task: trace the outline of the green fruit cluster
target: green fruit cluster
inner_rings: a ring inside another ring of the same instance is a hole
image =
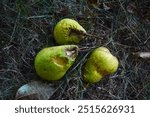
[[[45,48],[40,51],[37,55],[35,59],[35,63],[34,63],[37,74],[42,78],[46,80],[58,80],[62,78],[73,64],[75,61],[78,55],[78,51],[79,49],[77,45],[71,45],[74,44],[78,44],[83,38],[86,33],[85,29],[76,21],[71,19],[66,18],[57,23],[54,29],[54,37],[56,41],[61,46],[57,46]],[[113,73],[116,72],[119,64],[118,59],[110,53],[110,51],[105,47],[100,47],[98,48],[97,48],[91,53],[83,67],[83,81],[87,82],[88,83],[95,83],[99,81],[105,76]]]

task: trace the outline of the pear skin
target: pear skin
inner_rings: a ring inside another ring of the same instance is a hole
[[[45,48],[40,51],[37,55],[34,62],[36,73],[42,78],[46,80],[58,80],[62,78],[70,67],[71,67],[75,60],[78,54],[78,46],[74,45],[64,45],[62,46],[57,46]]]
[[[101,47],[97,48],[92,52],[87,61],[85,64],[83,71],[83,80],[88,83],[95,83],[100,81],[104,76],[112,74],[117,71],[119,63],[117,58],[111,54],[109,50],[105,47]]]
[[[72,19],[66,18],[64,19],[63,19],[57,23],[54,29],[54,37],[57,43],[61,45],[64,44],[77,44],[85,37],[82,35],[86,33],[86,30],[76,21]]]

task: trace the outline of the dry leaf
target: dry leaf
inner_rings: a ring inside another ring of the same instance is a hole
[[[55,11],[55,15],[59,16],[62,17],[60,16],[65,16],[69,14],[69,6],[63,5],[62,8],[58,9],[60,10]]]
[[[146,59],[150,59],[150,52],[136,52],[132,54],[140,58]]]
[[[88,0],[89,7],[90,6],[91,6],[96,9],[100,10],[102,6],[102,2],[98,0]]]
[[[98,4],[98,0],[89,0],[87,1],[91,4],[93,4],[97,5]]]
[[[127,7],[127,11],[132,14],[135,13],[136,7],[135,3],[134,2],[130,2],[132,3],[129,3]]]
[[[33,81],[35,82],[31,82],[27,84],[26,84],[19,88],[16,94],[16,95],[15,99],[20,100],[47,100],[51,97],[55,90],[52,85],[53,84],[49,84],[38,81]]]
[[[111,9],[109,5],[104,3],[103,4],[104,11],[105,9],[106,11]]]

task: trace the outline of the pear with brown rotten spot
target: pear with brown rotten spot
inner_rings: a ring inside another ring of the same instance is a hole
[[[71,67],[75,60],[78,54],[78,46],[74,45],[64,45],[60,46],[57,46],[45,48],[40,51],[37,55],[35,59],[35,69],[38,75],[42,78],[46,80],[58,80],[62,78],[70,67]]]
[[[119,63],[117,58],[111,54],[109,50],[105,47],[101,47],[97,48],[92,52],[84,66],[83,73],[83,80],[88,83],[95,83],[100,81],[103,77],[107,75],[112,74],[117,71]]]

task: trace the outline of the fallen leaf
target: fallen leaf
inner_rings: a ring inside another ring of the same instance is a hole
[[[88,0],[88,2],[87,2],[89,6],[91,6],[96,9],[99,10],[102,8],[102,2],[98,0]]]
[[[62,8],[58,9],[60,10],[55,11],[55,13],[53,13],[57,16],[61,16],[59,17],[64,16],[65,16],[69,14],[69,6],[63,5]]]
[[[97,5],[98,4],[98,0],[88,0],[88,3]]]
[[[146,59],[150,59],[150,52],[136,52],[132,54],[140,58]]]
[[[136,7],[135,3],[133,2],[132,2],[128,4],[127,7],[127,11],[132,14],[135,13]]]
[[[20,87],[18,90],[16,94],[15,99],[20,100],[47,100],[51,97],[55,90],[55,89],[52,84],[45,83],[38,81],[35,81],[31,82]]]
[[[104,11],[105,10],[107,10],[105,11],[110,10],[110,6],[104,3],[103,4]]]

